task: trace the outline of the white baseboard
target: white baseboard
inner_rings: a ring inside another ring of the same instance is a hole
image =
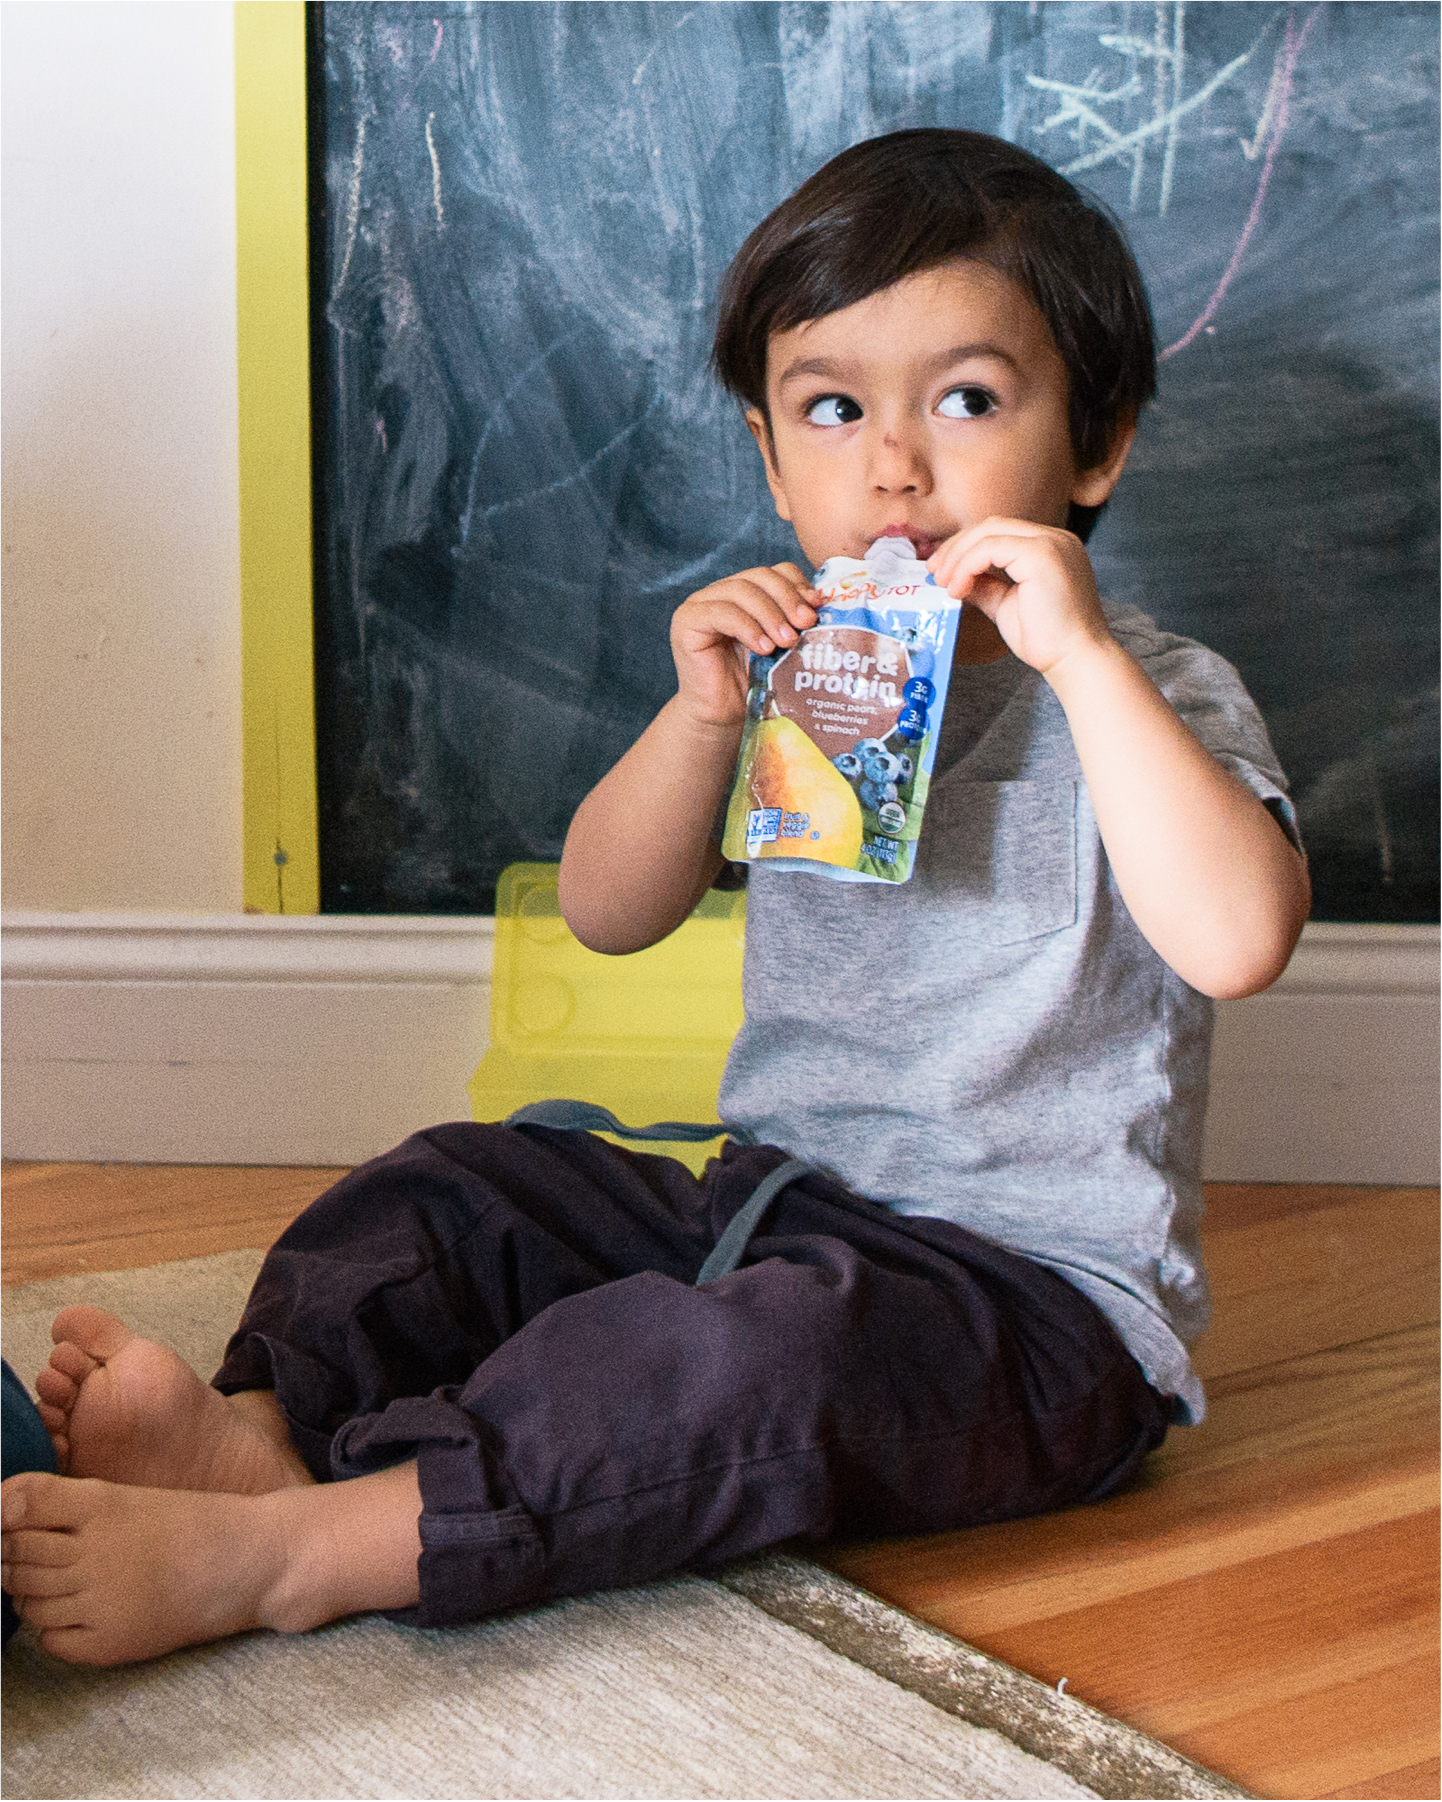
[[[1203,1167],[1209,1181],[1435,1184],[1439,1181],[1439,928],[1311,924],[1280,981],[1263,996],[1218,1005]]]
[[[418,1127],[468,1114],[464,1086],[487,1046],[493,921],[475,918],[14,915],[3,921],[4,1154],[12,1159],[349,1165],[385,1150]],[[1438,1179],[1438,929],[1432,928],[1310,925],[1285,975],[1266,996],[1220,1006],[1204,1167],[1211,1180],[1434,1184]]]
[[[472,918],[11,915],[4,920],[0,959],[4,1006],[3,1145],[7,1157],[47,1160],[349,1165],[384,1151],[421,1126],[468,1116],[465,1085],[488,1044],[493,920]]]

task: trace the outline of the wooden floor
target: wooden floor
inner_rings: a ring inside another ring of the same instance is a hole
[[[1438,1797],[1438,1198],[1435,1190],[1212,1186],[1206,1245],[1217,1297],[1216,1322],[1198,1350],[1212,1411],[1201,1429],[1174,1432],[1137,1489],[1101,1505],[1038,1520],[925,1539],[830,1547],[823,1561],[896,1605],[1147,1731],[1264,1797]],[[5,1171],[4,1283],[266,1245],[336,1172],[168,1167],[9,1165]]]

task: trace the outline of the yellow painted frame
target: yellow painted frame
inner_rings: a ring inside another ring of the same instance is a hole
[[[234,6],[237,196],[237,337],[239,402],[244,904],[247,912],[302,914],[320,911],[314,686],[310,415],[305,13],[301,0],[237,0]]]

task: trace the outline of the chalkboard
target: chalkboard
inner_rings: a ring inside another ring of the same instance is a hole
[[[1003,134],[1090,186],[1125,220],[1149,283],[1165,360],[1129,469],[1091,544],[1104,590],[1209,643],[1238,665],[1263,709],[1292,780],[1314,864],[1317,918],[1408,921],[1437,917],[1437,527],[1438,9],[1432,4],[695,4],[378,4],[312,7],[311,62],[317,666],[323,908],[334,912],[487,911],[506,863],[556,858],[575,805],[674,691],[667,622],[685,594],[731,570],[795,554],[737,410],[706,373],[718,278],[750,227],[820,164],[853,141],[907,125],[964,126]]]

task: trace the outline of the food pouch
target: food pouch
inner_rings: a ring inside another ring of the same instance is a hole
[[[817,574],[819,624],[802,633],[797,646],[766,656],[751,655],[746,724],[722,842],[723,855],[735,862],[766,861],[772,868],[809,871],[841,881],[904,882],[911,876],[941,721],[962,604],[937,585],[907,539],[883,538],[873,543],[864,560],[833,556]]]

